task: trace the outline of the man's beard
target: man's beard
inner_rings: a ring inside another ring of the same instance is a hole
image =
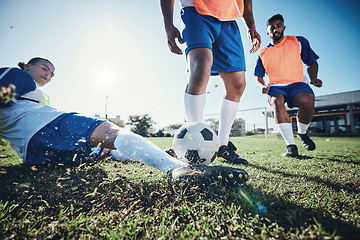
[[[279,34],[273,34],[273,40],[276,42],[280,41],[283,37],[283,32],[279,32]]]

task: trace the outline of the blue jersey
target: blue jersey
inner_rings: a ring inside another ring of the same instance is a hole
[[[36,90],[37,86],[35,82],[31,76],[25,71],[18,68],[12,68],[6,75],[1,78],[0,83],[0,87],[7,87],[11,84],[15,86],[15,94],[16,92],[15,98],[18,99],[23,95],[30,92]],[[2,107],[9,106],[13,104],[12,100],[11,102],[7,103],[8,104],[0,103],[0,107]],[[9,68],[0,68],[0,75],[1,75]]]
[[[307,39],[301,36],[297,36],[295,37],[299,40],[301,48],[301,53],[300,53],[302,61],[308,66],[309,66],[316,62],[316,61],[319,57],[311,48],[309,43]],[[262,58],[258,57],[254,72],[254,75],[258,77],[264,77],[266,72],[261,59]],[[274,45],[270,43],[267,47],[271,47],[274,46]]]

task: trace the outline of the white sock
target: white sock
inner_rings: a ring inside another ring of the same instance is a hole
[[[229,137],[231,129],[232,126],[236,115],[238,110],[239,102],[236,102],[225,99],[223,99],[220,109],[219,130],[218,135],[220,147],[222,145],[228,145]]]
[[[299,134],[306,134],[307,132],[307,128],[309,127],[310,123],[309,124],[305,124],[298,121],[297,123],[298,133]]]
[[[294,139],[293,131],[292,128],[292,124],[290,123],[279,123],[278,126],[280,130],[280,132],[282,136],[286,143],[286,145],[296,145]]]
[[[203,116],[206,98],[206,93],[199,95],[194,95],[186,93],[185,93],[184,97],[185,109],[186,118],[187,122],[202,122],[203,120]]]
[[[165,173],[172,169],[175,169],[184,166],[189,165],[184,162],[176,159],[172,157],[164,151],[148,140],[138,135],[127,131],[123,131],[115,138],[114,145],[117,150],[111,150],[110,155],[116,160],[132,160],[143,163],[150,166],[155,168]]]

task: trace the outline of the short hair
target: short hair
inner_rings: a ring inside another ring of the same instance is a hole
[[[30,60],[29,60],[28,64],[35,64],[40,61],[42,61],[40,60],[46,61],[52,65],[53,65],[49,60],[44,58],[39,57],[35,57],[33,58]],[[25,65],[27,65],[23,62],[19,62],[18,65],[20,68],[24,70],[25,69]]]
[[[284,23],[284,19],[282,15],[281,14],[277,14],[268,19],[267,24],[267,26],[271,25],[271,23],[277,20],[279,20]]]

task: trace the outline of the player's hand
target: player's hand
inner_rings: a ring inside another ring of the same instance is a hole
[[[319,79],[315,79],[317,80],[312,80],[310,83],[317,87],[322,87],[322,81]]]
[[[261,89],[263,94],[267,94],[269,92],[270,86],[271,85],[268,84],[264,85]]]
[[[252,29],[249,29],[248,32],[248,37],[252,46],[252,47],[249,51],[250,53],[254,53],[260,48],[261,42],[261,37],[256,30]]]
[[[180,33],[178,29],[172,25],[171,27],[167,27],[166,30],[167,37],[167,41],[170,51],[176,54],[182,54],[182,50],[180,49],[176,43],[176,39],[178,39],[178,41],[181,45],[183,42],[183,41]]]
[[[14,101],[15,103],[16,99],[15,97],[16,93],[15,90],[15,86],[11,84],[7,87],[0,87],[0,103],[6,104],[10,102],[10,101]]]
[[[99,159],[103,159],[109,157],[110,155],[109,154],[112,149],[110,149],[104,148],[101,153],[98,157]]]

